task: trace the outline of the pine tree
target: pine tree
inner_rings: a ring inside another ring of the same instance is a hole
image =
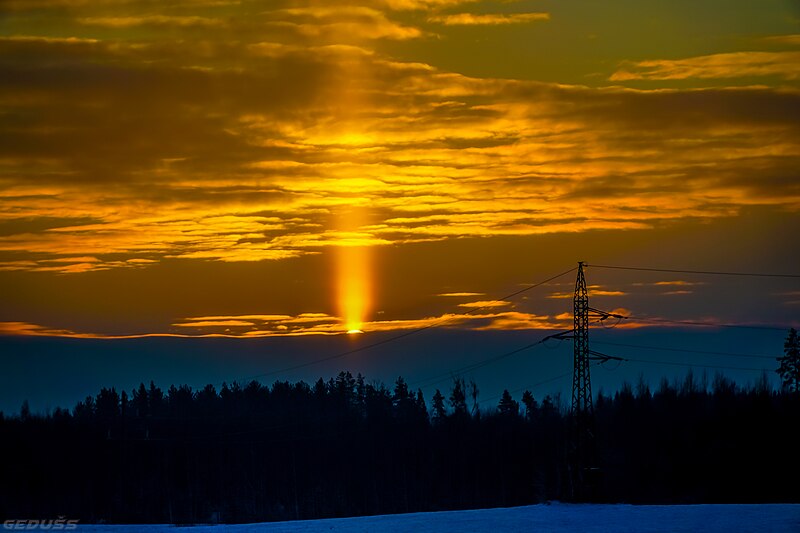
[[[132,399],[132,403],[134,410],[134,416],[142,418],[148,414],[148,398],[147,391],[143,383],[140,383],[139,388],[133,390],[131,395]]]
[[[73,411],[73,416],[80,421],[87,423],[91,421],[94,417],[95,408],[93,396],[87,396],[85,400],[78,402]]]
[[[26,398],[21,405],[20,414],[20,419],[24,421],[28,420],[31,416],[31,413],[28,400]]]
[[[444,398],[439,389],[436,389],[435,393],[432,400],[432,417],[435,422],[440,422],[445,418],[446,414],[444,403]]]
[[[397,379],[392,397],[392,402],[395,416],[399,421],[407,422],[411,420],[413,416],[414,406],[415,405],[413,396],[411,394],[405,381],[401,376]]]
[[[454,416],[467,416],[466,395],[466,386],[463,378],[454,378],[453,388],[450,395],[449,400],[451,407],[452,407]]]
[[[423,394],[421,389],[418,389],[415,402],[415,406],[418,420],[426,424],[427,424],[428,420],[428,414],[426,405]]]
[[[480,418],[479,404],[478,399],[479,394],[479,390],[477,384],[474,379],[470,379],[469,388],[469,394],[472,401],[471,416]]]
[[[527,390],[523,392],[522,401],[525,406],[525,416],[528,421],[532,420],[535,416],[538,409],[538,402],[534,398],[530,391]]]
[[[324,400],[327,395],[327,388],[325,383],[323,379],[319,378],[315,383],[313,389],[313,393],[315,398],[320,401]]]
[[[507,389],[504,389],[502,396],[500,400],[497,408],[500,415],[506,417],[514,417],[518,416],[519,412],[519,403],[514,400],[513,399]]]
[[[393,396],[393,403],[396,408],[402,406],[411,399],[411,395],[409,391],[408,387],[405,381],[402,377],[398,377],[396,381]]]
[[[152,416],[160,415],[163,407],[164,399],[163,391],[160,388],[156,387],[153,381],[151,380],[148,392],[148,400],[149,414]]]
[[[780,367],[776,371],[782,379],[783,387],[790,392],[800,392],[800,338],[794,328],[791,328],[784,344],[784,356],[776,360],[780,362]]]
[[[102,388],[95,401],[95,416],[97,421],[105,430],[107,438],[112,438],[112,428],[116,423],[119,416],[119,405],[120,401],[119,396],[113,387],[110,389]]]

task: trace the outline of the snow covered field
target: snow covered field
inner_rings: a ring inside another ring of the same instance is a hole
[[[307,521],[282,522],[240,525],[177,527],[165,525],[80,525],[76,531],[108,533],[158,533],[162,532],[229,533],[272,532],[279,533],[332,532],[456,532],[460,533],[483,532],[564,532],[569,531],[630,533],[637,532],[749,532],[800,532],[800,504],[654,506],[553,504],[511,508],[377,516]]]

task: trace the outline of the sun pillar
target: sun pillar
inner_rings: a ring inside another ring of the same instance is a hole
[[[349,333],[361,333],[371,308],[373,287],[372,282],[373,269],[371,248],[363,242],[359,231],[366,221],[364,209],[355,207],[342,214],[340,227],[342,232],[342,239],[340,245],[336,249],[337,302],[339,315],[342,320],[345,331]]]

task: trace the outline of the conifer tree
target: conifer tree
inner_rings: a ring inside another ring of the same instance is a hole
[[[506,417],[513,417],[518,416],[519,412],[519,403],[514,400],[513,399],[507,389],[504,389],[502,396],[500,400],[497,408],[500,415]]]
[[[439,389],[436,389],[435,393],[432,400],[432,417],[435,422],[440,422],[445,418],[446,414],[444,403],[444,398],[442,394]]]
[[[780,363],[780,367],[775,371],[781,376],[783,387],[791,392],[800,392],[800,338],[794,328],[791,328],[785,341],[784,346],[784,356],[776,360]]]
[[[454,378],[453,387],[449,398],[449,402],[453,410],[453,416],[466,416],[467,412],[466,399],[466,386],[463,378]]]
[[[534,398],[530,391],[527,390],[523,392],[522,401],[525,406],[525,416],[527,420],[531,420],[534,418],[535,414],[538,409],[538,402]]]

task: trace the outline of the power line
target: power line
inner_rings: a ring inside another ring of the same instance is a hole
[[[558,333],[547,335],[538,341],[496,356],[476,362],[461,368],[432,376],[413,383],[408,384],[410,388],[427,388],[469,371],[478,369],[536,346],[540,344],[545,344],[546,340],[555,339],[562,341],[572,337],[565,337],[573,330],[566,330]],[[594,321],[599,323],[599,320]]]
[[[750,371],[765,372],[768,370],[764,368],[744,367],[735,367],[716,365],[710,365],[690,363],[683,363],[672,361],[651,360],[647,360],[628,358],[620,358],[624,361],[648,364],[658,364],[674,366],[707,368],[712,369],[736,370],[741,371]]]
[[[523,387],[509,391],[507,391],[511,394],[535,388],[550,383],[563,379],[571,375],[573,371],[570,371],[554,377]],[[483,403],[501,398],[503,394],[499,394],[479,401],[478,403]]]
[[[683,320],[679,320],[651,317],[643,317],[631,315],[626,316],[611,312],[590,308],[590,310],[605,316],[600,320],[605,320],[605,318],[612,317],[620,319],[630,319],[649,322],[677,324],[698,326],[747,329],[778,331],[786,331],[790,326],[776,327],[778,326],[767,326],[746,324],[724,323],[717,323]]]
[[[658,318],[642,317],[630,315],[621,318],[658,323],[666,323],[688,325],[708,327],[733,328],[742,329],[764,330],[773,331],[786,331],[789,327],[764,326],[758,325],[727,323],[716,323],[682,320],[677,320]],[[609,316],[620,316],[612,314]]]
[[[456,370],[443,373],[424,379],[409,385],[410,388],[427,388],[467,372],[477,369],[534,347],[543,341],[538,341],[513,350],[466,366]]]
[[[314,360],[273,371],[251,376],[243,379],[246,382],[259,378],[263,378],[296,370],[344,357],[390,343],[409,336],[438,327],[455,319],[455,317],[445,317],[419,328],[411,330],[365,345],[349,350]],[[574,271],[574,267],[542,281],[535,283],[492,301],[493,302],[509,299],[536,288],[551,282]],[[486,309],[492,307],[490,304],[485,306],[474,308],[464,313],[464,315],[470,315]]]
[[[532,384],[508,391],[511,394],[531,389],[560,380],[572,375],[572,371],[571,370],[567,372],[551,378]],[[482,403],[497,399],[502,397],[502,393],[479,401],[478,403]],[[588,366],[593,367],[599,366],[603,364],[602,361],[592,363]]]
[[[789,278],[796,279],[800,278],[800,274],[761,273],[745,272],[713,271],[698,270],[668,269],[626,266],[608,265],[588,264],[586,265],[595,268],[626,270],[655,272],[676,273],[707,275],[738,276],[758,277],[779,278]]]
[[[750,358],[759,358],[775,360],[775,356],[762,355],[758,354],[748,354],[725,352],[696,350],[677,348],[663,347],[643,345],[622,343],[596,341],[592,341],[593,344],[643,349],[672,352],[691,353],[710,355],[715,355]]]
[[[557,338],[557,336],[567,332],[563,332],[558,334],[548,335],[535,342],[490,358],[479,361],[456,370],[436,375],[419,381],[409,385],[412,388],[427,388],[469,371],[478,369],[521,352],[535,347],[552,338]]]

